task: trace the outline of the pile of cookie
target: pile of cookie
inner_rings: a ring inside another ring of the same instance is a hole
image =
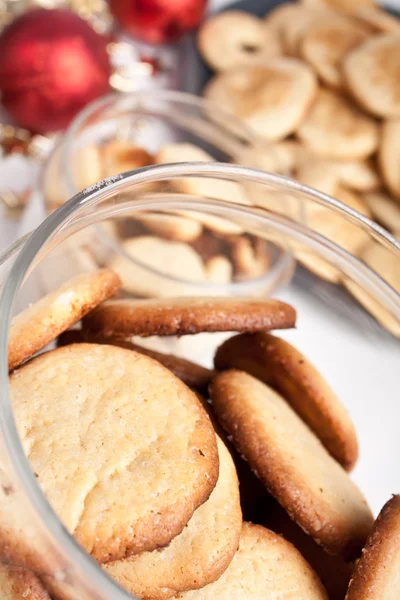
[[[400,20],[376,6],[372,0],[349,2],[341,0],[305,0],[280,4],[260,19],[242,11],[228,11],[209,18],[199,32],[198,47],[205,61],[216,73],[204,89],[204,95],[224,106],[276,146],[275,170],[290,175],[347,203],[347,195],[340,196],[342,188],[350,189],[358,204],[391,231],[400,231],[400,180],[398,174],[400,143],[400,104],[398,90],[398,74],[400,67]],[[356,209],[349,195],[349,204]]]
[[[183,282],[204,285],[224,285],[256,278],[266,274],[269,270],[272,251],[267,240],[245,233],[242,227],[238,224],[208,212],[192,211],[160,212],[140,212],[132,210],[130,214],[124,213],[124,219],[104,222],[101,226],[105,234],[119,245],[123,252],[110,259],[112,254],[102,238],[91,244],[90,254],[94,257],[97,266],[109,266],[120,275],[126,292],[137,297],[183,295],[186,285],[173,282],[174,277]],[[201,162],[215,161],[214,157],[200,147],[190,143],[172,143],[163,145],[155,155],[131,142],[113,138],[100,146],[88,146],[79,150],[74,158],[77,189],[82,189],[103,178],[145,166],[186,161]],[[167,193],[183,199],[183,195],[199,198],[215,198],[247,205],[252,204],[243,186],[237,183],[210,178],[182,178],[143,186],[136,192],[141,198],[156,199]],[[45,188],[47,204],[52,211],[62,204],[67,198],[59,184],[59,179],[48,172],[48,184]],[[133,192],[125,198],[130,201]],[[127,259],[124,253],[134,260]]]
[[[366,501],[348,474],[357,460],[358,448],[354,427],[342,404],[313,365],[292,345],[269,331],[295,327],[296,309],[276,299],[214,298],[112,299],[121,289],[120,279],[112,270],[102,269],[75,277],[16,316],[12,322],[9,339],[10,394],[19,435],[37,481],[66,528],[107,573],[127,591],[144,600],[182,599],[309,600],[373,600],[395,597],[400,565],[400,496],[390,499],[375,522]],[[10,517],[13,495],[2,486],[0,520],[0,590],[2,599],[70,599],[63,576],[52,577],[46,555],[38,556],[24,545],[24,533]],[[183,336],[219,331],[235,333],[216,350],[214,371],[174,356],[149,351],[131,342],[132,336]],[[40,352],[55,339],[57,348]]]

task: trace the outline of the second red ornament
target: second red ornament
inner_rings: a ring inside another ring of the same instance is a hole
[[[207,0],[109,0],[111,12],[121,28],[136,38],[151,43],[160,44],[167,43],[177,40],[189,31],[195,29],[199,24],[205,12]]]

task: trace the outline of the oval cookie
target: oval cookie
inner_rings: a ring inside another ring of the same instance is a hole
[[[354,427],[344,407],[321,375],[305,356],[285,340],[264,332],[253,334],[243,334],[230,338],[218,348],[215,358],[216,368],[220,370],[235,368],[245,371],[279,391],[285,399],[314,432],[334,458],[349,471],[354,465],[358,456],[358,445]]]
[[[0,594],[1,600],[18,600],[22,599],[35,600],[50,600],[50,597],[40,581],[33,572],[20,567],[0,564]]]
[[[174,538],[166,548],[144,553],[124,560],[110,563],[104,567],[107,573],[129,592],[147,600],[165,600],[178,592],[201,588],[219,578],[229,565],[238,547],[242,525],[239,492],[239,484],[234,463],[228,450],[222,441],[217,437],[220,464],[219,477],[216,485],[209,499],[201,507],[196,510],[188,524],[181,534]]]
[[[165,545],[183,529],[197,507],[206,501],[216,483],[218,475],[218,456],[215,436],[210,420],[194,394],[168,370],[155,361],[141,354],[111,346],[88,344],[75,344],[46,353],[34,359],[10,375],[10,394],[17,426],[25,452],[45,494],[66,528],[98,562],[107,562]],[[29,388],[29,403],[26,392]]]
[[[184,335],[205,332],[230,331],[245,331],[249,332],[294,327],[296,316],[295,310],[289,305],[274,299],[232,298],[217,298],[188,297],[148,300],[122,300],[105,303],[97,310],[92,312],[84,322],[84,328],[92,332],[101,333],[106,336],[124,337],[134,335],[145,337],[153,335]]]
[[[346,595],[345,600],[397,600],[399,592],[400,556],[400,496],[397,495],[387,502],[379,514],[359,561],[358,561]]]
[[[281,58],[269,61],[266,65],[249,68],[236,69],[215,76],[206,87],[204,95],[208,98],[222,104],[236,116],[241,119],[257,132],[272,141],[281,139],[294,132],[303,120],[315,97],[317,86],[316,78],[309,67],[297,59]]]
[[[400,33],[395,34],[384,34],[372,37],[350,52],[343,61],[343,73],[347,87],[360,105],[365,109],[378,117],[389,118],[400,117],[400,83],[399,79],[400,63]]]
[[[320,78],[328,85],[335,87],[340,87],[342,83],[341,62],[346,53],[364,41],[367,37],[367,33],[364,28],[360,25],[347,19],[330,17],[322,21],[319,20],[308,29],[303,38],[301,45],[301,55],[316,71]]]
[[[228,70],[237,67],[251,65],[257,62],[261,63],[279,54],[281,50],[278,37],[272,30],[268,31],[260,19],[244,11],[231,10],[209,17],[200,28],[197,40],[199,51],[203,58],[212,69],[220,71]]]
[[[244,372],[235,369],[219,373],[210,385],[210,393],[217,418],[230,435],[237,450],[246,458],[254,472],[259,476],[270,492],[300,526],[330,553],[340,555],[346,559],[355,558],[359,553],[372,526],[373,517],[362,494],[343,469],[328,453],[317,438],[280,395],[265,384]]]
[[[188,243],[167,240],[145,235],[128,239],[122,242],[122,249],[133,259],[132,261],[120,254],[112,258],[110,265],[121,279],[124,290],[132,294],[146,297],[178,295],[183,294],[184,288],[192,282],[196,284],[202,283],[207,279],[203,263],[198,253]]]
[[[73,278],[23,311],[13,318],[10,328],[8,344],[8,369],[12,370],[45,346],[62,332],[81,319],[84,315],[106,299],[114,295],[120,287],[121,283],[117,274],[108,269],[101,269],[91,273],[86,273]]]
[[[244,522],[241,536],[239,549],[225,573],[215,582],[202,589],[188,592],[174,596],[183,600],[281,600],[285,598],[292,598],[298,600],[328,600],[326,592],[317,576],[295,547],[280,536],[261,526]]]
[[[134,215],[135,220],[139,221],[146,229],[156,235],[169,240],[185,242],[191,242],[197,239],[202,234],[202,226],[199,222],[179,215],[147,213],[138,213]]]
[[[364,158],[372,154],[378,146],[378,127],[374,120],[363,113],[359,108],[344,97],[327,89],[320,89],[312,108],[306,118],[300,126],[297,132],[298,137],[314,152],[319,155],[334,158],[345,159]]]
[[[383,191],[374,192],[363,194],[363,199],[369,208],[374,218],[390,231],[396,232],[400,232],[400,206],[387,194]]]

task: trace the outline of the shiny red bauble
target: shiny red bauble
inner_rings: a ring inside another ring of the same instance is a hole
[[[144,41],[157,44],[167,43],[177,40],[187,32],[197,27],[202,19],[208,0],[109,0],[111,12],[123,30],[135,37]]]
[[[66,10],[56,10],[37,9],[24,14],[5,29],[0,37],[0,83],[1,101],[6,110],[18,125],[36,132],[44,133],[65,128],[71,120],[87,103],[104,94],[109,90],[110,64],[107,49],[107,39],[97,33],[83,20],[77,15]]]

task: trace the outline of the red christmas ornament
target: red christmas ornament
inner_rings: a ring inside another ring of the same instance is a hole
[[[109,0],[111,12],[122,28],[135,37],[148,42],[158,44],[171,42],[177,39],[187,32],[197,27],[202,19],[208,0]]]
[[[37,9],[29,12],[18,18],[4,30],[0,38],[0,87],[2,104],[17,124],[35,132],[44,133],[65,128],[76,114],[89,102],[109,91],[110,64],[107,49],[108,40],[95,32],[87,23],[74,13],[64,10]]]

